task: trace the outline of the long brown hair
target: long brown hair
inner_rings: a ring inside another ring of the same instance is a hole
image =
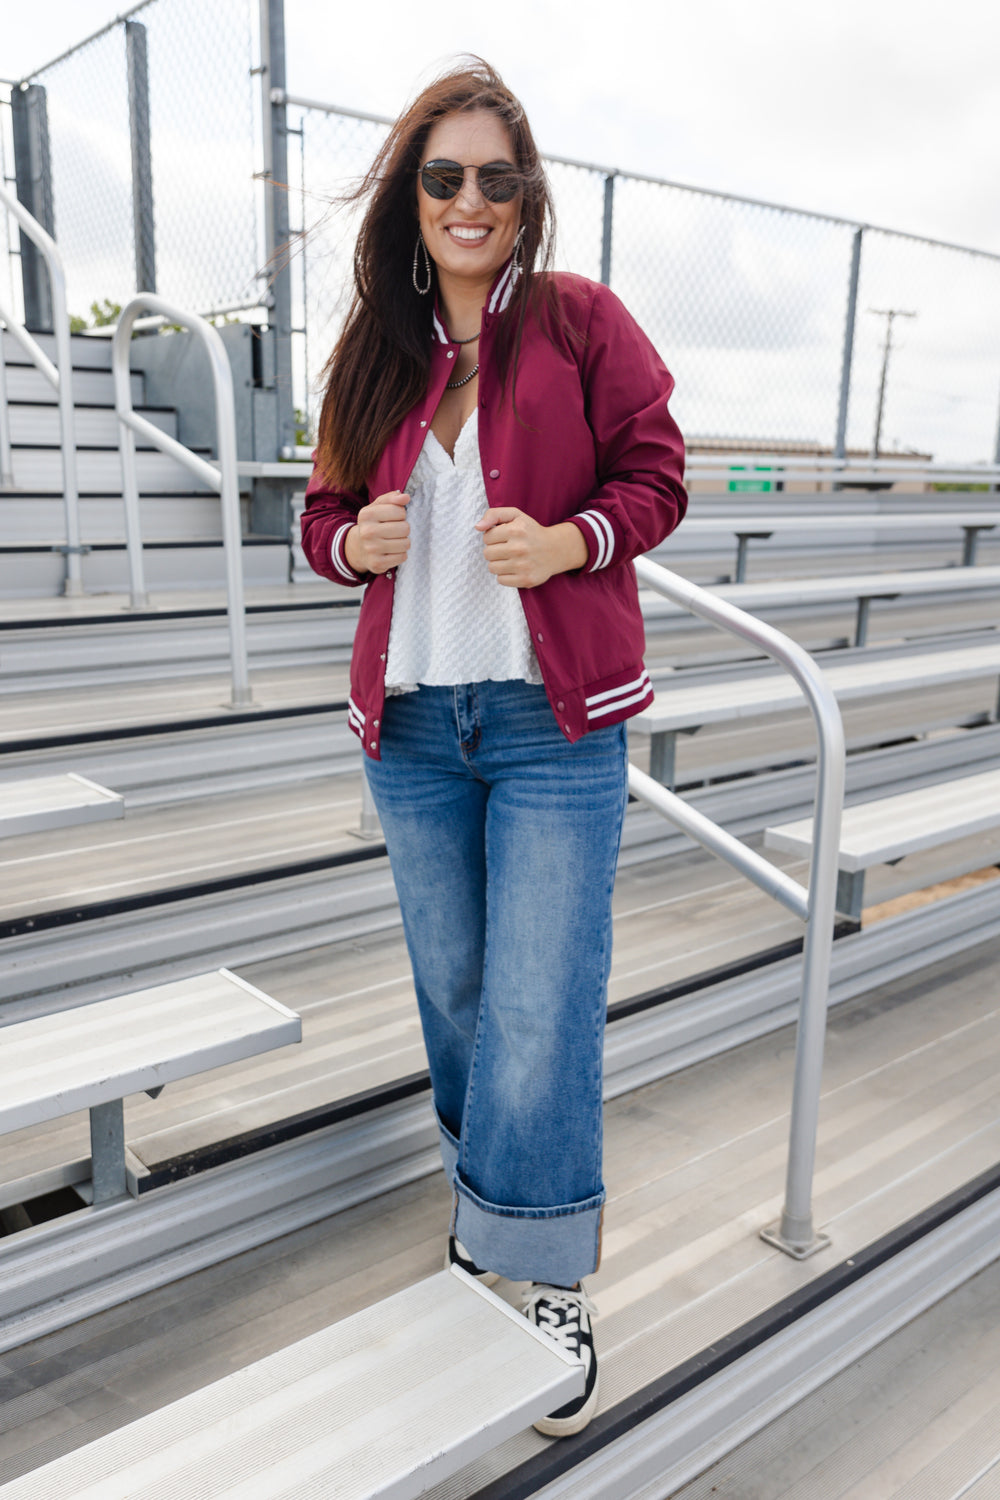
[[[494,69],[477,56],[468,58],[424,89],[395,124],[360,186],[343,201],[368,201],[354,252],[354,291],[344,328],[324,371],[327,381],[319,425],[317,463],[330,481],[360,493],[395,427],[426,392],[431,358],[433,296],[419,296],[412,285],[412,264],[417,231],[416,176],[429,132],[438,120],[454,113],[485,109],[495,114],[510,132],[515,164],[524,179],[522,205],[524,273],[517,281],[497,334],[497,355],[502,381],[514,383],[524,324],[530,306],[552,301],[547,279],[530,273],[547,269],[551,261],[554,220],[548,185],[523,108]]]

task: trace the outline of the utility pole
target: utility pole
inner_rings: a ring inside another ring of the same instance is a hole
[[[871,455],[871,460],[878,460],[879,450],[889,358],[892,345],[892,334],[893,322],[896,317],[917,317],[916,312],[893,309],[867,309],[871,314],[887,317],[886,333],[877,406],[876,419]]]

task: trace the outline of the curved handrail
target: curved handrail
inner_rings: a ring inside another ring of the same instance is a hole
[[[227,611],[230,642],[232,707],[245,706],[252,701],[248,671],[243,582],[235,414],[232,374],[225,348],[217,330],[196,314],[190,314],[152,293],[138,293],[121,312],[112,342],[112,367],[120,440],[132,608],[143,607],[148,601],[143,577],[141,532],[134,434],[139,435],[186,467],[220,495],[227,587]],[[135,412],[132,405],[128,355],[133,326],[142,311],[154,313],[175,324],[182,325],[198,336],[209,358],[214,388],[218,463],[209,463]]]
[[[819,667],[802,647],[772,627],[644,557],[634,563],[640,582],[709,622],[758,646],[788,671],[800,686],[814,716],[818,738],[817,783],[814,810],[814,836],[807,891],[723,830],[700,818],[684,803],[633,767],[628,776],[633,792],[734,865],[793,911],[804,896],[804,909],[796,911],[806,921],[785,1198],[780,1224],[763,1232],[767,1241],[800,1258],[829,1243],[814,1230],[811,1204],[837,884],[837,863],[845,777],[845,742],[839,706]]]
[[[0,182],[0,203],[14,217],[20,229],[39,249],[46,263],[50,281],[56,354],[55,364],[50,361],[34,337],[4,304],[0,303],[0,320],[57,392],[60,421],[66,541],[65,545],[66,569],[64,592],[68,597],[82,594],[79,500],[76,465],[75,421],[72,394],[72,358],[65,276],[61,256],[54,240],[20,202]],[[10,432],[2,344],[0,340],[0,484],[13,484]]]

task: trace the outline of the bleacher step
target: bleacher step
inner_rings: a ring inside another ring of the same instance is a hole
[[[1,1488],[2,1500],[35,1500],[58,1495],[61,1500],[138,1500],[166,1493],[242,1497],[334,1494],[341,1500],[411,1500],[582,1392],[581,1365],[489,1290],[458,1270],[442,1272],[140,1419]]]
[[[0,838],[123,817],[125,804],[122,796],[76,773],[71,773],[0,782]]]
[[[186,590],[225,587],[225,562],[221,540],[180,540],[144,546],[143,562],[147,590]],[[62,593],[65,561],[55,547],[36,550],[27,544],[15,550],[0,549],[0,598],[58,597]],[[129,586],[128,557],[123,543],[99,543],[82,558],[83,587],[89,593],[127,594]],[[285,542],[248,540],[244,537],[243,556],[244,581],[247,588],[281,585],[288,581],[290,567],[289,548]]]

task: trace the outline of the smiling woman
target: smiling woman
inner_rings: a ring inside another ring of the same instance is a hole
[[[314,569],[337,582],[368,585],[356,632],[348,720],[362,742],[401,906],[428,1056],[443,1162],[456,1196],[446,1256],[475,1276],[528,1281],[524,1311],[584,1364],[585,1394],[535,1425],[554,1437],[581,1431],[597,1407],[597,1364],[582,1277],[597,1268],[605,1191],[601,1176],[603,1035],[610,956],[612,888],[627,794],[625,720],[652,700],[632,558],[658,543],[684,515],[683,445],[666,403],[674,383],[645,336],[607,287],[548,271],[552,219],[547,185],[522,108],[494,71],[476,58],[426,89],[392,130],[362,189],[369,199],[355,254],[355,299],[331,361],[302,541]]]

